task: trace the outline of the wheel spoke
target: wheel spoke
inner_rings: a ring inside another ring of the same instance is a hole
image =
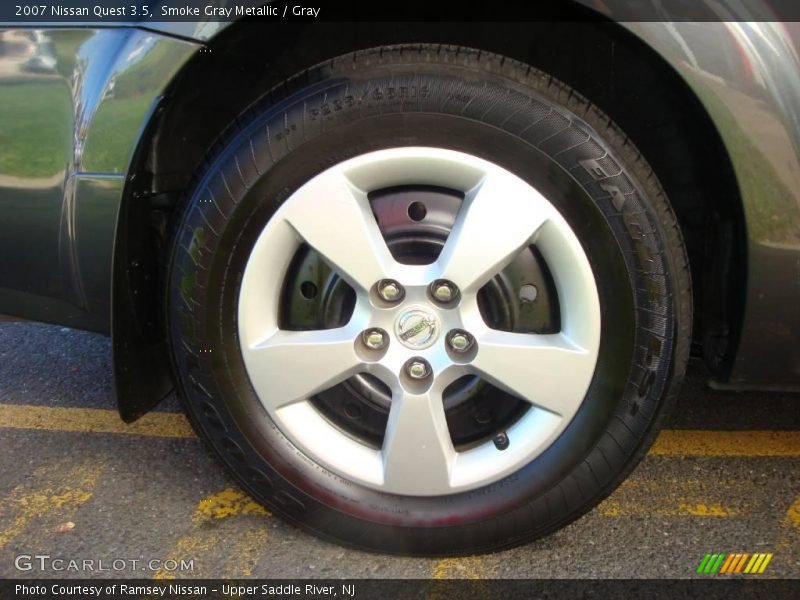
[[[307,398],[344,380],[358,372],[360,361],[355,351],[354,340],[356,335],[350,327],[328,330],[302,331],[289,331],[279,330],[268,338],[243,350],[248,356],[248,373],[261,401],[272,410]]]
[[[356,288],[367,290],[377,281],[386,276],[394,262],[370,208],[367,196],[350,184],[346,177],[336,171],[332,171],[312,180],[297,191],[292,197],[283,216],[302,239],[321,254],[338,274]]]
[[[442,278],[456,283],[463,292],[475,292],[513,260],[525,246],[529,244],[537,231],[547,220],[552,209],[547,201],[535,190],[522,180],[507,173],[489,173],[476,188],[468,194],[438,260]]]
[[[593,353],[583,349],[561,334],[540,335],[511,333],[490,330],[478,341],[478,351],[472,366],[483,377],[496,386],[533,404],[559,415],[571,415],[583,399],[594,372],[596,357]]]
[[[393,398],[383,447],[384,487],[387,491],[408,494],[430,495],[447,493],[450,487],[450,470],[456,455],[451,440],[445,417],[441,393],[432,391],[421,395],[402,393]]]

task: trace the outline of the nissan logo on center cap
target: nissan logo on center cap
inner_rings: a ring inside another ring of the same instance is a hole
[[[410,348],[419,349],[427,348],[435,342],[438,334],[439,326],[436,316],[432,313],[423,309],[411,309],[402,313],[398,318],[395,325],[395,330],[397,336],[403,344]]]

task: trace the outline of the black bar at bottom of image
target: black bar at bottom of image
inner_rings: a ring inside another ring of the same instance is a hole
[[[178,581],[74,579],[0,580],[0,597],[4,600],[82,600],[89,599],[112,600],[190,600],[313,599],[332,598],[345,599],[390,599],[461,600],[496,598],[528,600],[558,598],[612,598],[665,599],[701,597],[705,600],[764,598],[800,598],[800,579],[719,578],[703,580],[593,580],[589,579],[527,580],[442,580],[396,579],[263,580],[259,579],[233,580],[182,580]]]

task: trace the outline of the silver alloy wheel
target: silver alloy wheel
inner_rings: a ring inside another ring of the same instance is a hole
[[[279,429],[311,460],[347,479],[384,492],[412,496],[443,495],[478,488],[511,474],[543,452],[566,427],[582,403],[594,373],[600,341],[600,311],[598,294],[590,264],[572,229],[548,200],[516,175],[486,160],[457,151],[424,147],[405,147],[371,152],[346,161],[319,174],[290,196],[268,222],[253,248],[242,278],[238,309],[238,328],[244,364],[256,394]],[[403,265],[393,259],[372,214],[367,196],[370,191],[404,185],[431,185],[464,191],[465,200],[438,260],[428,265]],[[477,292],[530,244],[535,244],[550,268],[559,299],[561,331],[555,334],[521,334],[493,330],[485,324],[478,307]],[[356,304],[349,322],[341,328],[314,331],[289,331],[278,328],[281,286],[292,259],[302,243],[312,246],[356,292]],[[491,441],[456,452],[447,427],[441,393],[455,380],[471,373],[530,403],[530,409],[507,430],[508,448],[500,451]],[[392,401],[383,447],[376,449],[339,430],[316,410],[308,398],[359,373],[370,373],[391,389]],[[430,299],[429,286],[437,279],[452,282],[461,293],[456,306],[442,306]],[[474,337],[474,346],[466,355],[447,352],[447,331],[462,330]],[[389,279],[399,282],[406,293],[400,302],[388,303],[376,293],[376,283]],[[432,375],[419,381],[408,377],[405,366],[414,357],[425,359],[432,369]],[[364,346],[362,333],[377,328],[388,332],[388,343],[379,351]]]

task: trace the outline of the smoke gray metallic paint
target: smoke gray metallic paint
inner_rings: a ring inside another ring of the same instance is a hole
[[[149,32],[125,29],[14,29],[0,31],[0,257],[0,312],[108,333],[111,315],[110,280],[116,220],[130,160],[142,131],[163,89],[197,46]]]
[[[800,384],[800,199],[800,39],[800,23],[710,23],[631,23],[626,25],[671,64],[691,87],[715,124],[730,156],[742,196],[747,238],[747,286],[742,329],[734,363],[727,384],[736,387],[788,387]]]

